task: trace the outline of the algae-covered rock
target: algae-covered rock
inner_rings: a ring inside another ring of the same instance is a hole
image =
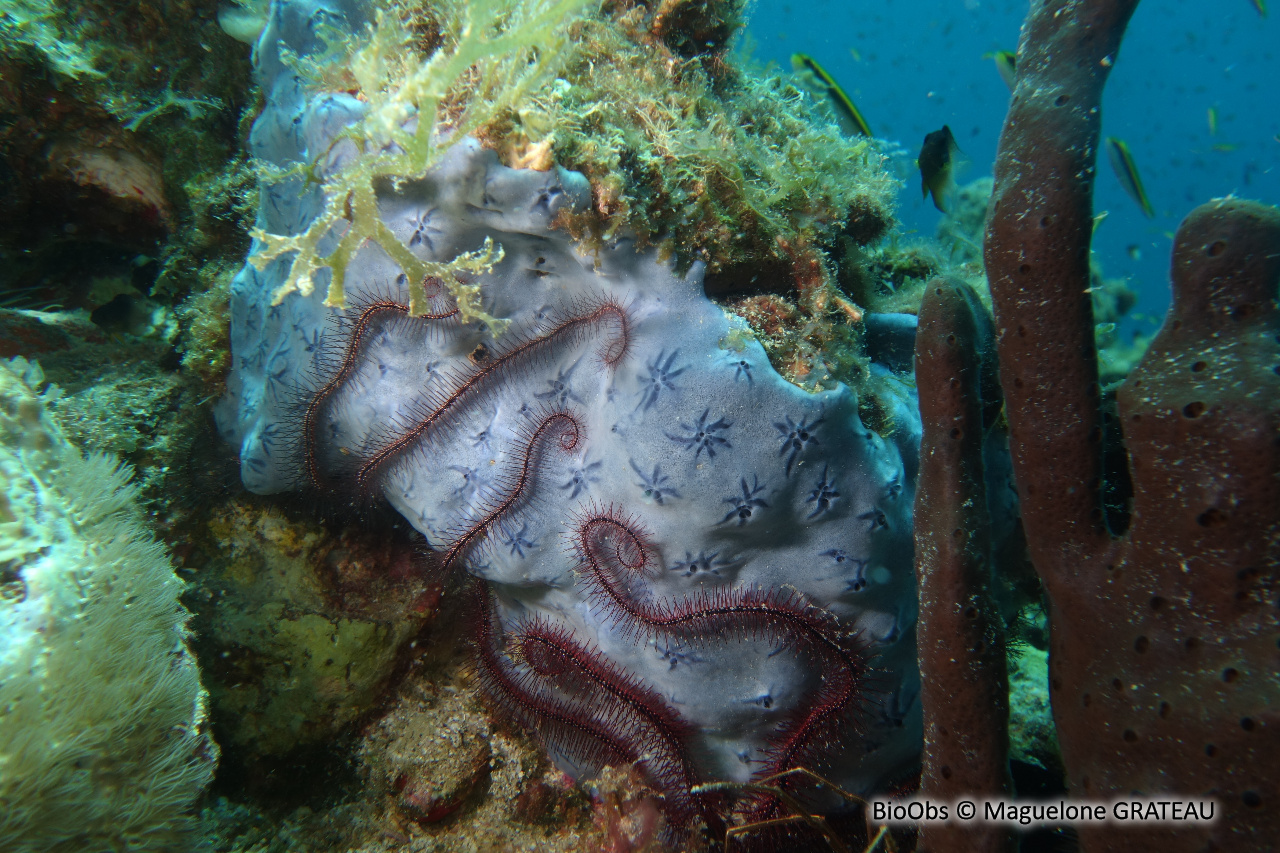
[[[294,521],[279,513],[232,502],[208,512],[207,532],[185,562],[198,569],[196,605],[201,658],[208,661],[208,680],[220,740],[235,758],[277,756],[330,739],[371,708],[391,679],[405,645],[421,630],[438,602],[440,586],[415,559],[412,546],[392,536],[379,541],[350,530],[334,533],[314,522]]]
[[[1010,758],[1055,771],[1061,767],[1060,753],[1053,722],[1049,696],[1048,663],[1048,651],[1026,646],[1019,654],[1011,657],[1009,676],[1010,708],[1009,732]]]
[[[58,391],[36,392],[44,378],[38,366],[16,359],[0,363],[0,849],[7,851],[153,851],[182,849],[191,826],[188,810],[211,779],[218,752],[206,728],[206,696],[186,644],[188,614],[178,600],[183,585],[173,572],[166,552],[145,527],[129,468],[107,453],[82,457],[45,408]]]
[[[528,733],[495,723],[467,666],[465,644],[451,641],[459,614],[442,614],[439,634],[412,672],[385,695],[385,714],[361,730],[349,751],[353,780],[326,779],[325,801],[291,806],[287,812],[268,811],[261,801],[211,801],[202,814],[202,827],[210,847],[218,853],[314,853],[321,850],[354,853],[474,853],[478,851],[537,851],[541,853],[598,853],[603,850],[641,849],[610,845],[610,839],[591,819],[602,807],[599,795],[588,796],[574,785],[572,779],[555,769]],[[602,781],[600,794],[612,790]]]

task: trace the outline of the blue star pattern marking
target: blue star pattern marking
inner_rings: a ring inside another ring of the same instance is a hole
[[[273,400],[278,401],[280,390],[286,382],[289,375],[292,371],[292,364],[290,360],[291,349],[287,344],[289,338],[285,337],[267,362],[267,379],[268,391]]]
[[[261,404],[261,397],[260,393],[255,393],[250,390],[246,392],[242,400],[242,410],[246,418],[252,417],[259,409]]]
[[[710,459],[715,457],[717,447],[726,448],[733,447],[728,438],[718,434],[723,430],[728,430],[733,423],[722,418],[708,424],[709,407],[701,415],[696,423],[692,426],[683,422],[678,424],[688,435],[675,435],[664,431],[665,435],[671,440],[681,445],[686,449],[695,449],[695,463],[705,449]]]
[[[670,567],[670,571],[679,573],[684,577],[688,577],[709,574],[719,577],[721,569],[727,569],[736,567],[735,561],[720,557],[718,551],[708,555],[705,551],[700,551],[697,557],[693,557],[691,552],[686,551],[684,560],[675,561]]]
[[[412,500],[416,497],[417,489],[418,469],[410,469],[407,473],[401,475],[400,484],[399,488],[406,501]],[[404,476],[408,476],[408,483],[404,482]]]
[[[313,354],[322,348],[324,341],[324,336],[318,327],[312,331],[310,338],[303,330],[302,337],[304,345],[304,351],[309,354]]]
[[[735,382],[745,378],[749,385],[753,385],[752,371],[753,365],[748,361],[744,359],[734,359],[728,364],[735,370],[734,377]]]
[[[889,525],[886,514],[878,508],[873,507],[872,509],[857,516],[857,520],[869,521],[869,532],[874,532],[881,529],[887,529]]]
[[[572,471],[568,480],[560,486],[561,490],[572,490],[569,499],[576,499],[580,493],[589,493],[591,484],[599,482],[600,478],[599,470],[602,465],[602,461],[595,461],[580,466]]]
[[[479,431],[471,436],[472,447],[483,448],[490,451],[493,438],[493,428],[498,418],[498,414],[497,410],[492,410],[487,424]]]
[[[259,436],[260,444],[265,455],[269,457],[273,446],[276,440],[279,436],[279,424],[274,421],[263,426]]]
[[[548,213],[552,210],[553,204],[555,200],[562,192],[558,187],[549,186],[540,190],[537,195],[534,202],[531,206],[532,210]]]
[[[635,485],[641,488],[644,497],[661,506],[667,498],[681,498],[680,494],[670,483],[670,478],[660,472],[660,465],[655,464],[652,473],[648,475],[636,465],[635,461],[629,458],[629,465],[639,478]]]
[[[900,475],[895,474],[885,486],[885,497],[889,500],[895,500],[901,495],[903,488]]]
[[[843,567],[847,564],[852,567],[852,575],[845,579],[846,586],[844,592],[859,592],[866,588],[867,582],[865,575],[867,564],[866,560],[849,556],[843,549],[831,549],[821,553],[821,556],[832,558],[838,567]]]
[[[437,359],[426,363],[422,368],[424,379],[422,384],[425,386],[432,383],[439,377],[440,371],[440,366],[441,362]]]
[[[828,482],[828,466],[824,465],[823,471],[814,488],[807,497],[806,502],[815,504],[815,508],[806,518],[811,520],[824,513],[830,509],[832,501],[841,495],[834,487],[834,482]]]
[[[820,415],[811,425],[805,417],[797,424],[790,416],[786,414],[784,422],[776,422],[772,425],[778,430],[782,437],[782,444],[778,456],[786,456],[785,472],[788,477],[793,465],[801,452],[810,444],[820,444],[814,432],[815,428],[824,421],[824,416]]]
[[[458,465],[452,465],[448,469],[460,474],[463,483],[453,489],[452,494],[465,500],[470,501],[479,493],[491,484],[490,478],[476,468]]]
[[[432,236],[443,232],[430,224],[431,216],[434,212],[434,208],[417,212],[415,216],[409,217],[408,222],[412,232],[406,244],[411,248],[424,244],[429,251],[435,252]]]
[[[752,517],[755,511],[760,508],[770,508],[769,504],[762,498],[757,496],[766,488],[759,483],[757,476],[753,474],[752,486],[748,487],[745,477],[741,478],[740,484],[742,495],[726,497],[722,502],[731,504],[732,508],[719,523],[723,524],[736,517],[738,526],[745,525]]]
[[[695,663],[704,663],[705,659],[696,655],[681,644],[677,643],[666,642],[660,647],[656,647],[660,658],[668,664],[668,671],[677,669],[682,664],[686,666]]]
[[[582,405],[583,401],[571,388],[570,383],[574,372],[581,361],[575,361],[571,366],[559,369],[556,377],[547,380],[548,390],[533,395],[539,400],[550,401],[563,408],[571,400]]]
[[[499,534],[501,542],[508,547],[511,555],[526,558],[526,551],[537,547],[538,543],[527,538],[529,534],[527,521],[521,527],[518,532],[512,533],[506,526],[499,524]]]
[[[678,347],[667,355],[665,349],[659,351],[658,355],[646,364],[647,375],[637,377],[641,386],[640,398],[635,410],[647,410],[657,403],[663,390],[675,391],[677,386],[674,380],[688,368],[684,366],[677,368],[673,365],[680,352]]]

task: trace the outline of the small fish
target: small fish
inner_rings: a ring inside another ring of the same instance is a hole
[[[854,60],[859,62],[863,60],[862,59],[861,55],[857,49],[851,46],[849,49],[850,54]]]
[[[873,135],[867,123],[854,103],[834,79],[812,57],[802,53],[794,53],[791,58],[793,69],[812,79],[813,88],[829,99],[839,118],[842,128],[848,132],[870,137]]]
[[[1135,162],[1126,142],[1114,137],[1108,137],[1105,141],[1108,157],[1115,175],[1126,192],[1141,208],[1146,217],[1154,218],[1154,210],[1142,184]]]
[[[1265,0],[1251,0],[1252,5],[1262,18],[1267,18],[1267,9],[1265,4]]]
[[[1016,53],[1009,51],[996,51],[992,56],[999,75],[1011,91],[1015,89],[1016,77]]]
[[[1236,144],[1228,143],[1219,143],[1212,146],[1212,150],[1219,152],[1224,152],[1228,153],[1236,150],[1238,146]]]
[[[1129,244],[1126,249],[1126,251],[1130,259],[1136,261],[1140,261],[1142,257],[1141,247],[1137,244]]]
[[[947,202],[953,182],[952,177],[952,170],[959,148],[949,127],[945,124],[941,129],[927,134],[924,140],[917,162],[922,178],[922,198],[931,195],[936,209],[947,214]]]
[[[1208,126],[1210,135],[1216,135],[1218,122],[1218,117],[1216,107],[1209,107],[1207,113]]]
[[[1092,220],[1091,237],[1097,233],[1099,227],[1108,216],[1109,212],[1104,210],[1095,215]]]

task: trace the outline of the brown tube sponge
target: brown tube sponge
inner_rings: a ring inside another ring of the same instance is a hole
[[[917,336],[917,375],[923,431],[920,472],[916,505],[916,564],[920,593],[919,653],[925,737],[922,796],[934,801],[952,801],[962,797],[1003,798],[1012,792],[1008,763],[1008,691],[1003,624],[992,595],[991,548],[983,458],[985,409],[999,394],[989,379],[994,361],[991,323],[973,290],[966,284],[936,278],[926,289]],[[931,853],[993,853],[1012,849],[1008,827],[982,823],[971,825],[929,823],[922,826],[919,849]]]
[[[1030,553],[1050,599],[1051,698],[1073,797],[1106,800],[1142,795],[1217,800],[1217,823],[1078,827],[1084,851],[1268,850],[1280,835],[1280,371],[1280,210],[1236,199],[1212,202],[1193,211],[1179,230],[1174,251],[1174,305],[1146,356],[1118,393],[1134,493],[1129,530],[1117,538],[1106,527],[1101,499],[1101,435],[1088,269],[1091,199],[1102,87],[1135,2],[1035,2],[1019,48],[1018,84],[1001,140],[985,252],[996,311],[1000,357],[1016,476]]]

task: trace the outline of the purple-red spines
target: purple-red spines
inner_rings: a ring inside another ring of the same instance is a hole
[[[624,672],[595,649],[578,644],[566,629],[558,629],[544,622],[527,623],[518,629],[515,644],[519,664],[501,650],[488,593],[477,595],[477,653],[475,671],[486,692],[499,708],[537,733],[543,742],[584,767],[641,765],[650,783],[663,793],[669,820],[683,832],[693,831],[699,819],[718,829],[719,821],[712,810],[701,807],[705,801],[692,795],[694,776],[687,759],[685,742],[691,729],[655,693]]]
[[[661,737],[664,747],[684,761],[683,754],[694,729],[664,702],[659,693],[622,669],[597,649],[581,644],[567,627],[536,618],[519,626],[513,633],[511,640],[513,654],[533,671],[566,693],[606,695],[624,704]],[[685,766],[686,782],[690,788],[694,783],[692,770]]]
[[[613,371],[630,355],[631,343],[631,322],[629,308],[612,297],[604,297],[593,312],[611,317],[615,325],[614,335],[603,342],[597,353],[602,365]]]
[[[374,294],[353,298],[347,315],[339,315],[329,333],[338,339],[337,346],[321,346],[312,369],[316,387],[306,400],[302,413],[301,437],[302,463],[306,481],[319,491],[328,491],[331,485],[321,468],[318,429],[319,421],[335,394],[351,382],[359,367],[361,355],[372,327],[389,316],[403,318],[417,325],[455,318],[459,313],[457,307],[448,305],[442,282],[432,276],[424,283],[432,311],[419,317],[409,317],[407,301],[391,294]]]
[[[574,513],[569,522],[570,549],[579,562],[590,564],[611,558],[627,573],[641,579],[650,573],[652,565],[652,546],[648,539],[648,532],[639,518],[626,513],[622,508],[611,503],[604,504],[589,501]]]
[[[535,731],[545,742],[554,743],[568,755],[586,764],[600,766],[607,764],[624,766],[638,759],[632,744],[597,720],[579,703],[555,695],[535,683],[527,671],[522,672],[501,650],[488,590],[483,589],[475,596],[476,642],[475,673],[486,693],[503,712]]]
[[[670,603],[656,599],[642,583],[653,558],[643,529],[613,506],[590,505],[578,516],[574,529],[574,548],[580,561],[579,576],[593,602],[631,639],[662,636],[690,643],[767,638],[811,658],[823,675],[821,686],[770,739],[767,764],[756,776],[762,777],[800,766],[821,767],[825,748],[838,742],[845,723],[855,716],[866,700],[866,683],[870,668],[866,652],[856,638],[843,631],[830,613],[811,604],[798,591],[724,588],[700,591]],[[752,816],[769,816],[778,806],[773,797],[749,805]]]
[[[360,463],[355,476],[357,488],[363,493],[372,494],[382,473],[406,452],[417,445],[458,412],[464,410],[470,401],[512,379],[542,360],[549,359],[558,345],[571,343],[599,324],[610,323],[614,331],[598,351],[603,366],[612,370],[626,357],[630,344],[630,319],[626,309],[612,297],[588,302],[579,302],[543,321],[537,329],[508,339],[499,351],[488,352],[469,369],[456,374],[445,389],[426,396],[392,427],[383,443]]]
[[[718,823],[713,810],[690,793],[699,780],[687,754],[694,728],[669,706],[657,692],[615,664],[594,647],[579,643],[568,628],[537,619],[517,627],[512,636],[513,652],[529,669],[564,694],[571,695],[592,709],[595,717],[632,744],[653,785],[664,794],[669,819],[677,826],[688,827],[699,817],[710,826]]]
[[[611,505],[588,504],[573,521],[573,549],[580,563],[579,575],[593,601],[623,630],[633,634],[667,633],[683,640],[701,640],[735,634],[745,639],[773,636],[795,647],[806,642],[834,650],[843,645],[843,633],[830,613],[807,602],[796,590],[764,590],[752,587],[704,589],[671,603],[655,599],[644,582],[653,563],[652,548],[641,525]]]
[[[327,491],[331,484],[322,472],[319,458],[318,423],[332,396],[349,381],[358,366],[360,352],[367,336],[370,324],[380,315],[390,312],[407,314],[407,305],[388,300],[378,300],[364,307],[352,322],[342,355],[330,379],[322,384],[307,402],[303,417],[302,440],[304,469],[308,481],[316,490]]]
[[[758,778],[768,777],[798,767],[824,773],[838,745],[849,742],[850,726],[855,733],[860,729],[859,716],[867,700],[867,673],[869,669],[864,650],[846,647],[832,653],[818,654],[816,663],[822,674],[822,681],[816,692],[773,733],[766,748],[767,760],[757,773]],[[744,811],[757,820],[774,816],[780,804],[773,798],[767,797],[748,804]],[[780,785],[785,788],[791,784],[781,780]]]
[[[580,418],[570,410],[550,410],[534,416],[532,423],[536,425],[522,441],[512,467],[494,490],[467,519],[455,526],[454,540],[445,553],[442,562],[446,569],[484,537],[490,529],[519,505],[530,501],[538,471],[547,459],[546,449],[553,445],[561,453],[572,453],[580,446],[583,439],[583,428]]]

